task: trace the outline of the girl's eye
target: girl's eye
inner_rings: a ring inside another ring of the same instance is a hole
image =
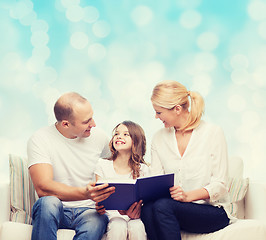
[[[162,113],[160,112],[156,112],[157,115],[160,115]]]
[[[123,134],[126,136],[129,136],[129,134],[127,133]]]

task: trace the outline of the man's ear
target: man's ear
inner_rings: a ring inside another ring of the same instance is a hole
[[[174,107],[174,111],[177,112],[175,113],[179,115],[181,113],[182,109],[181,105],[177,105]]]
[[[65,128],[68,128],[70,124],[69,121],[65,120],[62,120],[61,122],[61,126]]]

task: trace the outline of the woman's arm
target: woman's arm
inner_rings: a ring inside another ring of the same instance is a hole
[[[225,137],[221,128],[219,126],[214,133],[213,131],[213,137],[211,161],[211,180],[209,184],[204,187],[207,191],[208,191],[209,195],[210,202],[214,202],[218,200],[224,196],[228,191],[227,190],[226,184],[228,177],[228,161],[227,146]]]
[[[155,143],[152,143],[151,148],[151,162],[150,171],[151,175],[157,175],[164,174],[164,169],[160,159],[158,155],[157,150]]]
[[[172,198],[175,200],[183,202],[189,202],[206,199],[209,199],[209,195],[208,191],[204,188],[199,189],[186,192],[184,192],[182,188],[179,186],[174,186],[170,188],[170,193]]]

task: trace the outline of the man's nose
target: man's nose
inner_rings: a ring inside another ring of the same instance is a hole
[[[95,122],[93,118],[90,124],[91,129],[92,127],[96,127],[96,123]]]

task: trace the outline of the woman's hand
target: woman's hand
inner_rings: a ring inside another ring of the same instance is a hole
[[[183,202],[190,202],[189,197],[188,199],[188,194],[185,192],[184,191],[180,186],[174,186],[169,189],[170,191],[171,197],[175,200]]]
[[[140,218],[141,208],[142,204],[142,200],[138,201],[140,202],[136,202],[132,204],[128,210],[119,210],[119,213],[122,215],[126,215],[130,218],[132,219],[136,219]]]
[[[101,215],[105,214],[106,210],[104,206],[103,205],[99,206],[98,207],[98,203],[95,204],[96,210],[100,215]]]
[[[184,192],[184,190],[179,186],[174,186],[169,189],[170,191],[171,197],[175,200],[183,202],[190,202],[194,201],[201,200],[209,199],[209,195],[208,191],[204,188],[192,190],[193,191]]]

